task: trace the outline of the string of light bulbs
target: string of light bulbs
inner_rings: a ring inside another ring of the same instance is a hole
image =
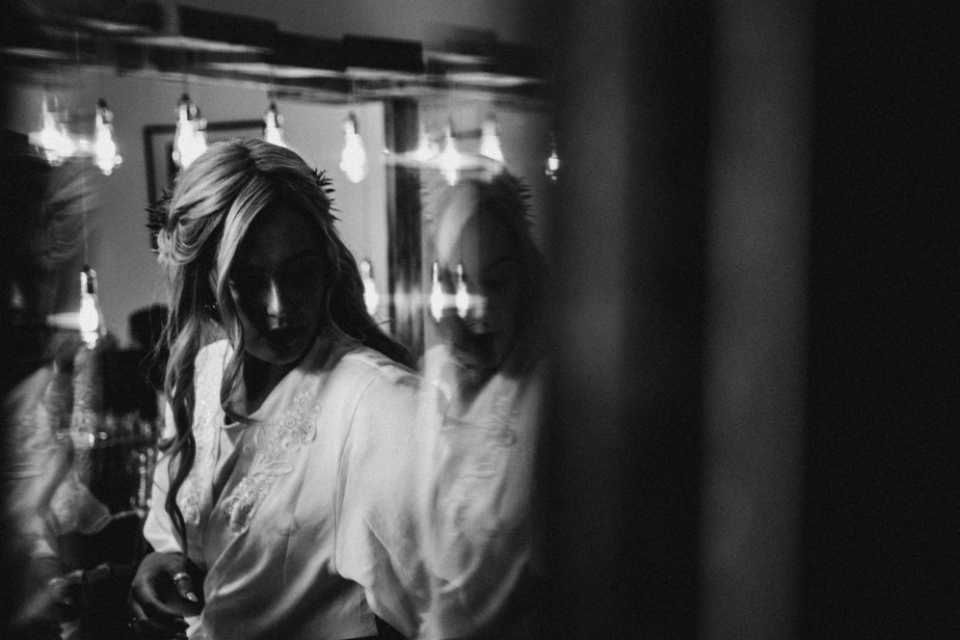
[[[102,97],[97,102],[94,114],[94,132],[92,136],[75,135],[70,132],[66,125],[65,113],[60,110],[58,98],[46,86],[41,103],[41,128],[29,134],[28,139],[42,154],[51,165],[57,166],[70,157],[90,157],[104,175],[110,176],[112,171],[121,164],[123,160],[116,143],[113,125],[113,114]],[[79,44],[79,33],[75,33],[74,61],[77,75],[77,87],[82,86]]]
[[[289,148],[285,133],[282,128],[283,117],[279,114],[276,104],[271,97],[264,119],[264,123],[263,140],[270,143],[286,148]]]
[[[344,135],[344,144],[341,154],[340,168],[351,182],[359,183],[366,177],[368,170],[367,156],[362,138],[359,132],[358,120],[352,107],[356,102],[356,87],[355,80],[351,79],[350,104],[351,108],[342,124]]]
[[[199,107],[191,100],[187,90],[186,78],[184,80],[183,92],[177,106],[177,120],[174,138],[174,148],[171,157],[178,167],[183,168],[187,167],[207,149],[206,120],[202,118]]]
[[[77,316],[78,326],[81,337],[86,346],[91,349],[96,346],[97,342],[106,335],[106,325],[105,318],[99,298],[97,274],[89,265],[89,244],[88,237],[86,196],[87,184],[86,174],[82,173],[80,179],[81,230],[82,248],[82,265],[79,278],[81,296],[80,305]]]
[[[359,132],[358,122],[355,114],[352,110],[343,121],[344,139],[344,145],[341,156],[340,168],[351,182],[359,183],[366,177],[368,169],[367,158],[362,137]]]
[[[282,127],[283,119],[278,110],[275,99],[272,73],[267,93],[268,103],[268,108],[264,116],[264,125],[262,137],[264,141],[286,148],[291,148],[285,133]]]
[[[94,135],[90,137],[74,134],[68,130],[56,96],[46,89],[41,102],[41,128],[28,134],[30,143],[35,146],[50,164],[55,166],[72,157],[90,157],[104,175],[108,176],[123,163],[113,125],[114,115],[104,98],[98,100],[95,112]],[[471,167],[470,162],[459,150],[451,122],[444,126],[440,149],[431,139],[422,121],[418,126],[418,142],[416,148],[392,159],[394,163],[438,169],[450,186],[457,184],[461,172]],[[177,119],[174,140],[173,161],[180,169],[189,166],[207,147],[206,123],[199,108],[191,99],[185,88],[177,104]],[[368,160],[356,113],[350,110],[343,122],[344,146],[341,155],[340,167],[352,183],[360,183],[368,174]],[[491,117],[482,123],[479,155],[504,166],[505,161],[496,120]],[[288,138],[282,126],[283,119],[272,96],[264,118],[263,140],[289,148]],[[544,174],[554,182],[558,179],[560,163],[555,136],[551,132],[550,153],[545,163]]]

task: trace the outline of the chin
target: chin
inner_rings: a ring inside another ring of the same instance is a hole
[[[253,348],[246,350],[252,355],[259,360],[271,365],[289,365],[297,362],[306,354],[309,349],[309,341],[301,339],[289,345],[281,346],[274,345],[264,338],[257,340]]]
[[[488,371],[496,368],[497,362],[493,354],[480,352],[467,348],[459,348],[455,347],[452,351],[452,358],[463,368],[480,373]]]

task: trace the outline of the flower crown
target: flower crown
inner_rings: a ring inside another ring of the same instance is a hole
[[[332,182],[326,175],[325,171],[315,169],[314,172],[316,186],[319,192],[323,194],[327,201],[327,206],[330,211],[334,210],[332,194],[336,191],[332,188]]]
[[[152,234],[153,246],[158,254],[157,260],[162,264],[169,264],[172,258],[173,244],[170,232],[166,229],[169,219],[169,207],[172,196],[172,192],[168,189],[164,189],[159,199],[146,208],[148,215],[147,226]]]
[[[174,258],[174,243],[172,235],[172,230],[168,228],[170,221],[170,203],[172,199],[172,189],[164,189],[159,199],[146,208],[148,216],[146,225],[152,234],[154,248],[158,255],[157,259],[159,263],[168,265],[172,263]],[[314,170],[314,179],[316,187],[326,201],[328,210],[333,210],[333,193],[332,182],[323,170]]]
[[[503,170],[493,175],[480,178],[466,178],[461,181],[474,183],[483,199],[501,204],[499,211],[514,222],[525,235],[531,233],[533,222],[530,207],[531,189],[524,180],[505,170]],[[427,225],[434,228],[438,223],[437,198],[450,187],[445,181],[435,180],[421,188],[421,195],[425,208]]]

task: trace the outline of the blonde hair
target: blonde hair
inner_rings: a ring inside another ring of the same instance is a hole
[[[258,214],[279,203],[308,214],[316,222],[324,253],[322,330],[338,341],[362,343],[407,366],[413,364],[409,351],[385,335],[366,310],[363,299],[363,287],[356,261],[338,236],[326,177],[310,168],[294,151],[255,139],[246,139],[214,144],[177,177],[158,236],[162,262],[168,267],[171,301],[165,336],[169,354],[164,387],[173,412],[177,433],[169,444],[170,464],[178,460],[165,505],[185,546],[187,545],[184,521],[175,497],[193,465],[196,449],[193,433],[195,359],[203,346],[224,332],[234,347],[233,356],[225,365],[219,400],[224,407],[236,391],[243,375],[243,332],[228,284],[228,273],[238,247]]]

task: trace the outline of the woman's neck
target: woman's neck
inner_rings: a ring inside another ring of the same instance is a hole
[[[247,416],[257,411],[272,391],[288,373],[296,367],[296,362],[280,365],[271,364],[248,355],[244,359],[243,379],[245,394],[243,399]]]

